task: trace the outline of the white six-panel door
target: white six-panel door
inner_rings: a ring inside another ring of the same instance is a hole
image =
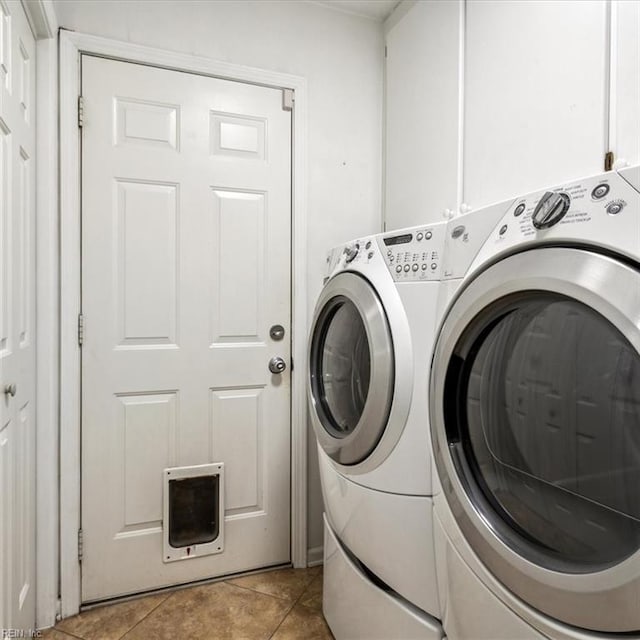
[[[0,2],[0,629],[33,629],[35,622],[35,285],[35,45],[21,2]]]
[[[82,130],[82,312],[85,324],[82,351],[82,599],[89,601],[285,562],[290,560],[290,369],[276,376],[267,369],[270,358],[278,356],[290,363],[291,112],[284,110],[281,90],[92,57],[82,56],[84,123]],[[225,552],[165,564],[162,549],[162,470],[168,467],[211,463],[225,463]],[[268,330],[277,323],[285,328],[284,340],[272,340]]]

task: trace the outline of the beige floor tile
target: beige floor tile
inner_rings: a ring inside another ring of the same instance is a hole
[[[313,579],[300,598],[298,603],[320,612],[322,611],[322,600],[323,578],[322,573]]]
[[[333,640],[333,636],[321,613],[308,607],[298,604],[296,604],[289,615],[288,615],[272,637],[272,640]]]
[[[46,640],[77,640],[74,636],[69,635],[54,628],[50,628],[42,631],[42,635],[40,637]]]
[[[297,600],[318,573],[318,568],[314,567],[310,569],[284,569],[265,572],[226,581],[230,584],[285,599],[290,602]]]
[[[193,638],[200,640],[268,640],[290,609],[291,604],[285,600],[238,587],[223,582],[175,592],[160,606],[125,636],[125,640],[169,640]]]
[[[56,631],[63,631],[86,640],[119,640],[122,636],[160,604],[170,596],[165,593],[93,609],[62,621],[56,627]]]

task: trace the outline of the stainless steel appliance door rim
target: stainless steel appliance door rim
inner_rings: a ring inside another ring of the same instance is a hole
[[[374,449],[384,433],[392,404],[395,372],[393,344],[385,311],[375,291],[365,278],[350,272],[343,272],[334,277],[325,285],[317,304],[313,322],[309,350],[309,374],[308,378],[310,409],[313,426],[320,445],[334,461],[344,465],[357,464],[366,458]],[[322,348],[321,339],[325,320],[331,321],[331,314],[325,313],[335,300],[346,299],[356,307],[364,325],[370,351],[370,377],[368,393],[359,421],[351,433],[343,437],[335,437],[331,432],[330,418],[326,413],[316,392],[321,387],[318,350]]]
[[[583,249],[550,247],[533,249],[507,257],[475,275],[460,291],[449,307],[438,336],[431,368],[430,399],[431,434],[437,471],[451,511],[465,538],[478,557],[501,582],[527,604],[555,619],[577,627],[610,633],[640,630],[640,550],[617,564],[591,573],[573,573],[553,570],[530,561],[517,553],[500,537],[492,524],[477,507],[460,478],[451,456],[445,423],[444,396],[447,372],[458,341],[484,310],[504,298],[528,292],[550,292],[575,300],[594,310],[618,330],[640,354],[640,274],[637,269],[614,258]]]

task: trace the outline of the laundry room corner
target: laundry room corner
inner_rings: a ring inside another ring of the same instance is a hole
[[[165,50],[170,55],[207,59],[242,69],[261,69],[274,73],[304,79],[306,103],[300,114],[306,150],[303,158],[294,156],[293,162],[306,177],[294,187],[294,201],[306,210],[303,218],[296,218],[292,233],[299,245],[293,249],[305,257],[303,268],[292,274],[298,324],[292,327],[293,341],[306,341],[307,325],[299,305],[306,305],[307,316],[321,287],[327,247],[365,227],[373,233],[381,228],[382,106],[382,30],[379,22],[312,3],[247,3],[221,2],[193,5],[189,3],[135,3],[53,2],[61,28],[82,37],[110,40],[128,46]],[[304,406],[293,419],[294,434],[307,450],[307,477],[290,488],[294,493],[306,485],[307,516],[305,529],[307,554],[293,562],[315,564],[322,560],[322,503],[314,437],[301,438],[301,420],[307,416]],[[73,266],[63,260],[68,282],[74,290],[80,282]],[[296,358],[293,378],[304,379],[304,356]],[[62,323],[68,344],[75,340],[73,323],[68,319]],[[63,415],[74,415],[77,400],[65,401],[63,390]],[[78,487],[63,477],[63,490],[77,495]],[[62,544],[70,555],[75,543],[68,534]],[[63,599],[63,616],[77,611],[77,603],[65,608]],[[298,384],[298,396],[305,402],[306,390]],[[71,364],[77,356],[71,350],[66,362]],[[77,106],[67,102],[65,108],[74,110]],[[326,48],[316,45],[326,40]]]

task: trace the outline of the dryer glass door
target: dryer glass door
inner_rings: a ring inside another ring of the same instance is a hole
[[[527,603],[557,619],[579,627],[608,632],[640,630],[637,595],[640,591],[640,330],[640,272],[632,264],[582,249],[554,247],[535,249],[501,259],[465,283],[452,302],[438,335],[431,377],[432,440],[437,469],[453,515],[471,547],[491,572]]]
[[[465,462],[459,469],[480,489],[491,506],[490,517],[514,546],[520,537],[530,544],[518,545],[534,561],[552,569],[589,571],[621,561],[640,548],[640,415],[640,356],[624,336],[604,318],[580,302],[550,293],[532,292],[501,301],[478,318],[471,344],[459,343],[458,354],[466,354],[461,370],[449,382],[463,388],[459,405],[461,432],[459,441]]]
[[[309,366],[309,390],[312,420],[320,445],[337,462],[347,465],[359,463],[370,454],[383,435],[391,407],[394,378],[393,346],[385,312],[376,293],[368,281],[355,273],[343,272],[330,280],[323,290],[319,299],[310,340]]]

